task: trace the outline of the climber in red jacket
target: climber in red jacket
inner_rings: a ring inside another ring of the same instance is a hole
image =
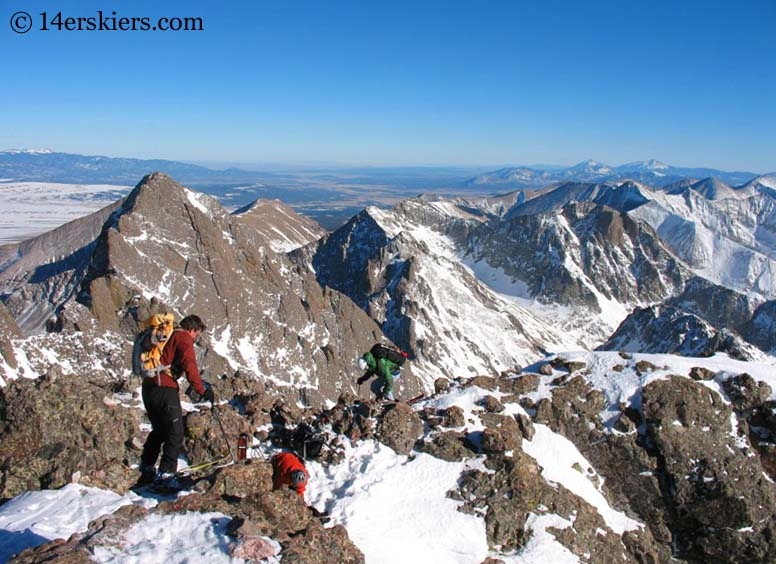
[[[212,404],[215,400],[213,389],[203,384],[199,373],[194,346],[195,342],[207,327],[197,315],[189,315],[180,321],[180,327],[174,331],[164,347],[160,360],[161,366],[166,368],[156,376],[144,378],[142,384],[142,398],[152,429],[147,438],[142,451],[140,469],[142,473],[137,485],[143,485],[152,481],[163,488],[178,489],[182,487],[176,477],[178,456],[182,448],[184,437],[184,428],[183,415],[179,397],[177,377],[184,374],[187,380],[204,399]],[[158,470],[154,467],[161,451],[161,458]]]
[[[282,452],[273,456],[271,460],[273,471],[273,489],[277,490],[287,487],[296,492],[303,497],[309,476],[302,460],[295,454],[291,452]]]

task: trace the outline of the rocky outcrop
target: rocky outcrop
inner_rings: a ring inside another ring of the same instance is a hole
[[[46,375],[34,381],[26,379],[15,380],[0,389],[0,440],[3,444],[0,497],[12,497],[27,490],[54,489],[75,481],[125,492],[138,477],[124,462],[139,432],[143,411],[125,409],[117,402],[106,401],[113,395],[101,383],[64,377],[53,367]]]
[[[718,329],[726,329],[733,332],[739,333],[752,317],[757,307],[757,302],[748,296],[727,288],[712,283],[696,275],[688,280],[682,293],[674,298],[668,299],[667,304],[702,318]]]
[[[22,332],[4,305],[0,302],[0,358],[9,368],[13,370],[17,368],[17,362],[13,350],[12,339],[22,337]],[[2,385],[2,375],[0,375],[0,385]]]
[[[666,524],[659,481],[655,476],[655,462],[641,446],[636,430],[640,420],[632,421],[629,417],[637,417],[632,411],[626,410],[622,417],[622,422],[627,432],[609,433],[598,416],[605,405],[603,394],[587,383],[583,377],[578,376],[562,382],[552,390],[552,399],[543,399],[534,408],[533,422],[544,424],[571,440],[605,479],[607,498],[614,507],[623,510],[627,508],[641,521],[645,523],[654,542],[657,563],[667,561],[670,553],[671,534]]]
[[[599,296],[622,303],[661,300],[671,295],[683,285],[684,270],[662,244],[651,228],[610,207],[581,202],[565,204],[559,211],[534,214],[512,214],[504,221],[483,226],[474,235],[477,244],[470,250],[476,258],[485,260],[493,267],[502,269],[506,274],[525,282],[530,296],[546,302],[568,305],[584,305],[597,309]]]
[[[517,453],[512,457],[488,457],[486,471],[474,470],[463,475],[458,489],[449,495],[462,501],[461,512],[484,513],[488,544],[507,554],[526,545],[532,534],[528,525],[529,516],[545,513],[550,507],[552,512],[568,520],[568,528],[554,527],[550,529],[554,537],[572,552],[593,562],[607,564],[620,562],[635,563],[650,562],[656,564],[663,561],[653,546],[654,541],[648,531],[630,532],[623,537],[610,531],[599,514],[588,504],[561,486],[553,487],[541,478],[541,468],[528,455]]]
[[[256,201],[233,212],[234,216],[241,224],[257,233],[275,252],[282,253],[289,252],[319,239],[326,234],[326,230],[309,218],[299,215],[290,207],[278,200],[267,200],[263,199]]]
[[[409,454],[416,442],[421,436],[423,432],[423,425],[419,417],[411,407],[403,403],[389,405],[387,410],[382,414],[382,419],[377,432],[376,438],[400,454]]]
[[[776,494],[774,483],[765,476],[759,459],[752,454],[740,431],[730,422],[735,420],[730,408],[719,395],[704,386],[683,377],[653,382],[644,388],[643,412],[646,429],[646,446],[654,454],[667,512],[667,524],[671,530],[675,549],[678,556],[694,562],[772,562],[776,560],[776,545],[772,534],[776,521],[773,510]]]
[[[550,396],[532,405],[526,402],[534,423],[543,423],[571,440],[605,479],[607,498],[614,507],[628,510],[647,526],[654,545],[651,561],[667,562],[671,556],[689,562],[776,562],[776,547],[771,539],[776,517],[772,509],[776,488],[767,474],[773,475],[773,456],[776,433],[771,414],[770,387],[743,374],[719,380],[727,398],[690,378],[676,376],[651,382],[644,387],[635,405],[621,405],[619,415],[606,422],[600,418],[606,403],[603,395],[580,376],[569,379],[555,377]],[[697,368],[689,371],[704,382],[715,377]],[[640,371],[645,375],[658,368],[641,363]]]
[[[458,487],[447,494],[461,503],[460,511],[484,516],[488,543],[497,561],[497,554],[513,554],[529,542],[537,520],[548,514],[567,520],[569,528],[551,527],[552,535],[571,552],[590,562],[627,562],[650,563],[668,562],[670,551],[659,545],[649,528],[632,530],[619,534],[610,530],[597,510],[584,500],[556,483],[547,481],[542,475],[543,469],[523,449],[523,441],[534,439],[534,423],[525,413],[505,414],[514,411],[517,402],[527,400],[520,395],[534,393],[540,382],[536,373],[507,373],[499,377],[478,377],[453,383],[449,391],[455,394],[465,390],[480,397],[473,412],[467,415],[456,405],[441,409],[428,406],[418,410],[427,430],[417,449],[444,460],[461,461],[477,457],[485,467],[466,471],[461,476]],[[592,437],[591,426],[603,405],[603,396],[584,383],[584,378],[569,376],[586,368],[583,363],[554,358],[549,362],[566,375],[555,379],[564,381],[554,388],[555,398],[547,403],[547,412],[552,420],[540,419],[541,409],[531,409],[536,415],[535,421],[553,425],[561,421],[571,433],[571,426],[581,434],[583,430]],[[608,477],[599,480],[602,489],[608,493],[619,485],[611,483]],[[623,502],[613,505],[623,511],[629,502],[623,497]],[[634,450],[648,460],[642,449],[634,445]],[[596,435],[598,444],[605,433],[601,430]],[[655,480],[653,494],[661,496]],[[632,465],[621,470],[625,474],[634,469]],[[654,500],[644,500],[645,507]],[[475,431],[466,425],[476,425]],[[630,481],[623,489],[634,485]]]
[[[419,447],[421,451],[440,459],[448,461],[458,461],[474,457],[477,453],[477,449],[472,447],[470,441],[466,440],[466,436],[462,433],[451,431],[445,431],[433,435],[432,437],[424,441]]]
[[[749,321],[745,323],[741,331],[742,335],[750,342],[767,352],[772,352],[776,346],[776,301],[770,300],[761,305],[757,308]]]
[[[710,356],[717,352],[724,352],[735,358],[742,360],[753,360],[756,356],[756,349],[731,332],[724,329],[719,330],[701,318],[693,314],[671,306],[652,306],[644,308],[636,308],[621,324],[605,343],[596,348],[596,350],[618,350],[631,352],[675,354],[683,356]]]

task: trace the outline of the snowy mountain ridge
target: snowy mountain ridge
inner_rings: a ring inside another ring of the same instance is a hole
[[[543,346],[560,347],[565,343],[574,343],[538,317],[516,303],[499,295],[478,280],[456,255],[456,248],[450,237],[433,229],[429,224],[451,220],[462,225],[479,221],[457,208],[437,203],[429,205],[410,201],[403,204],[401,213],[369,208],[320,245],[312,262],[321,284],[343,291],[370,314],[393,340],[412,353],[417,372],[428,386],[438,377],[464,373],[471,375],[498,372],[524,364]],[[413,221],[410,216],[415,212],[423,213],[425,223]],[[382,230],[382,237],[375,237],[376,227]],[[345,261],[336,262],[336,257],[345,257]],[[446,331],[443,339],[438,331]],[[360,233],[369,234],[368,240]]]
[[[415,323],[423,327],[449,327],[453,319],[438,324],[419,319],[416,313],[440,312],[470,303],[498,311],[503,322],[481,324],[490,328],[510,326],[536,344],[533,352],[584,345],[592,346],[595,341],[614,329],[627,314],[627,301],[619,303],[584,275],[580,279],[579,292],[565,301],[549,297],[540,298],[536,288],[549,289],[542,279],[547,269],[572,270],[577,277],[581,269],[550,253],[541,255],[546,263],[537,268],[534,285],[517,271],[525,267],[509,267],[515,256],[512,251],[518,248],[528,250],[526,260],[532,261],[534,244],[509,240],[510,230],[499,236],[501,227],[508,229],[509,221],[488,223],[463,211],[435,202],[430,204],[409,199],[389,212],[370,210],[369,218],[385,228],[387,235],[382,244],[387,245],[406,243],[405,253],[418,263],[433,255],[436,265],[445,269],[432,271],[419,268],[404,276],[402,284],[395,283],[400,295],[392,295],[390,287],[366,283],[367,290],[355,296],[352,276],[340,276],[335,272],[359,272],[371,267],[371,277],[380,276],[374,272],[388,272],[391,262],[383,259],[378,242],[364,243],[357,237],[359,219],[355,217],[351,234],[344,243],[336,232],[322,245],[316,267],[321,283],[340,289],[367,310],[377,302],[398,303],[400,320],[411,325],[402,329],[403,333],[392,330],[400,322],[375,317],[392,339],[413,349],[413,342],[406,337]],[[470,298],[452,297],[434,299],[431,289],[446,288],[452,284],[480,289],[469,290]],[[554,229],[555,218],[539,219],[543,229]],[[514,233],[536,233],[537,226],[515,227]],[[333,272],[333,255],[346,257],[346,261]],[[356,261],[351,250],[339,251],[340,246],[361,251]],[[567,232],[569,224],[563,219],[558,228]],[[499,299],[487,285],[507,297]],[[418,292],[412,295],[407,288],[416,286]],[[569,259],[580,265],[581,257]],[[435,305],[429,307],[429,296]],[[527,305],[537,313],[530,314]],[[542,335],[537,340],[529,335]],[[443,267],[441,257],[447,257]]]
[[[36,149],[8,149],[0,151],[0,153],[15,155],[38,155],[51,154],[54,152],[52,149],[44,148]]]
[[[710,322],[688,350],[705,350],[728,339],[714,330],[734,331],[768,352],[775,346],[771,330],[759,337],[749,327],[757,315],[762,328],[773,294],[773,196],[769,190],[733,191],[733,197],[719,198],[719,192],[697,191],[692,183],[673,193],[630,181],[618,184],[566,183],[528,198],[518,198],[515,193],[494,199],[457,198],[449,201],[438,197],[407,200],[391,210],[370,209],[320,244],[313,265],[321,283],[340,289],[372,315],[393,340],[424,357],[413,329],[441,339],[427,327],[448,327],[455,318],[429,320],[427,311],[440,312],[446,308],[426,290],[409,294],[408,287],[449,287],[449,280],[469,280],[465,285],[483,283],[518,307],[506,323],[520,333],[522,318],[540,320],[542,338],[556,335],[533,351],[567,349],[570,343],[592,349],[604,343],[633,310],[676,299],[695,276],[733,293],[717,292],[730,302],[713,306],[697,298],[688,314]],[[409,268],[429,254],[448,259],[443,272]],[[734,337],[736,353],[759,359],[761,354]],[[715,316],[715,309],[729,312],[737,319],[752,319],[729,324]],[[678,338],[682,330],[677,317],[665,321]],[[475,303],[490,302],[483,292],[473,293]],[[737,305],[738,296],[750,296],[752,306]],[[669,341],[655,342],[653,352],[663,352]],[[374,239],[376,227],[384,234]],[[505,212],[504,202],[514,202]]]
[[[625,180],[631,180],[657,186],[666,186],[684,179],[701,179],[715,177],[728,184],[741,185],[755,179],[758,175],[754,173],[737,171],[731,172],[707,168],[675,167],[653,159],[647,161],[633,162],[617,166],[612,166],[592,160],[583,161],[573,166],[547,169],[520,166],[502,168],[495,171],[477,175],[466,182],[466,186],[489,186],[495,188],[535,188],[568,181],[581,182],[621,182]]]

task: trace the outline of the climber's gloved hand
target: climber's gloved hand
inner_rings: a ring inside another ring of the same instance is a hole
[[[213,388],[210,384],[205,383],[205,390],[202,396],[203,401],[208,401],[212,404],[216,403],[215,402],[215,396]]]

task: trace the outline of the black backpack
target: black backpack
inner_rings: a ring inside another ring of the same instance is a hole
[[[320,454],[325,441],[322,435],[316,432],[314,428],[307,423],[301,423],[294,429],[292,437],[292,442],[293,448],[301,458],[317,458]]]
[[[397,348],[379,343],[377,343],[371,348],[370,352],[375,359],[384,358],[400,366],[404,364],[409,354]]]

